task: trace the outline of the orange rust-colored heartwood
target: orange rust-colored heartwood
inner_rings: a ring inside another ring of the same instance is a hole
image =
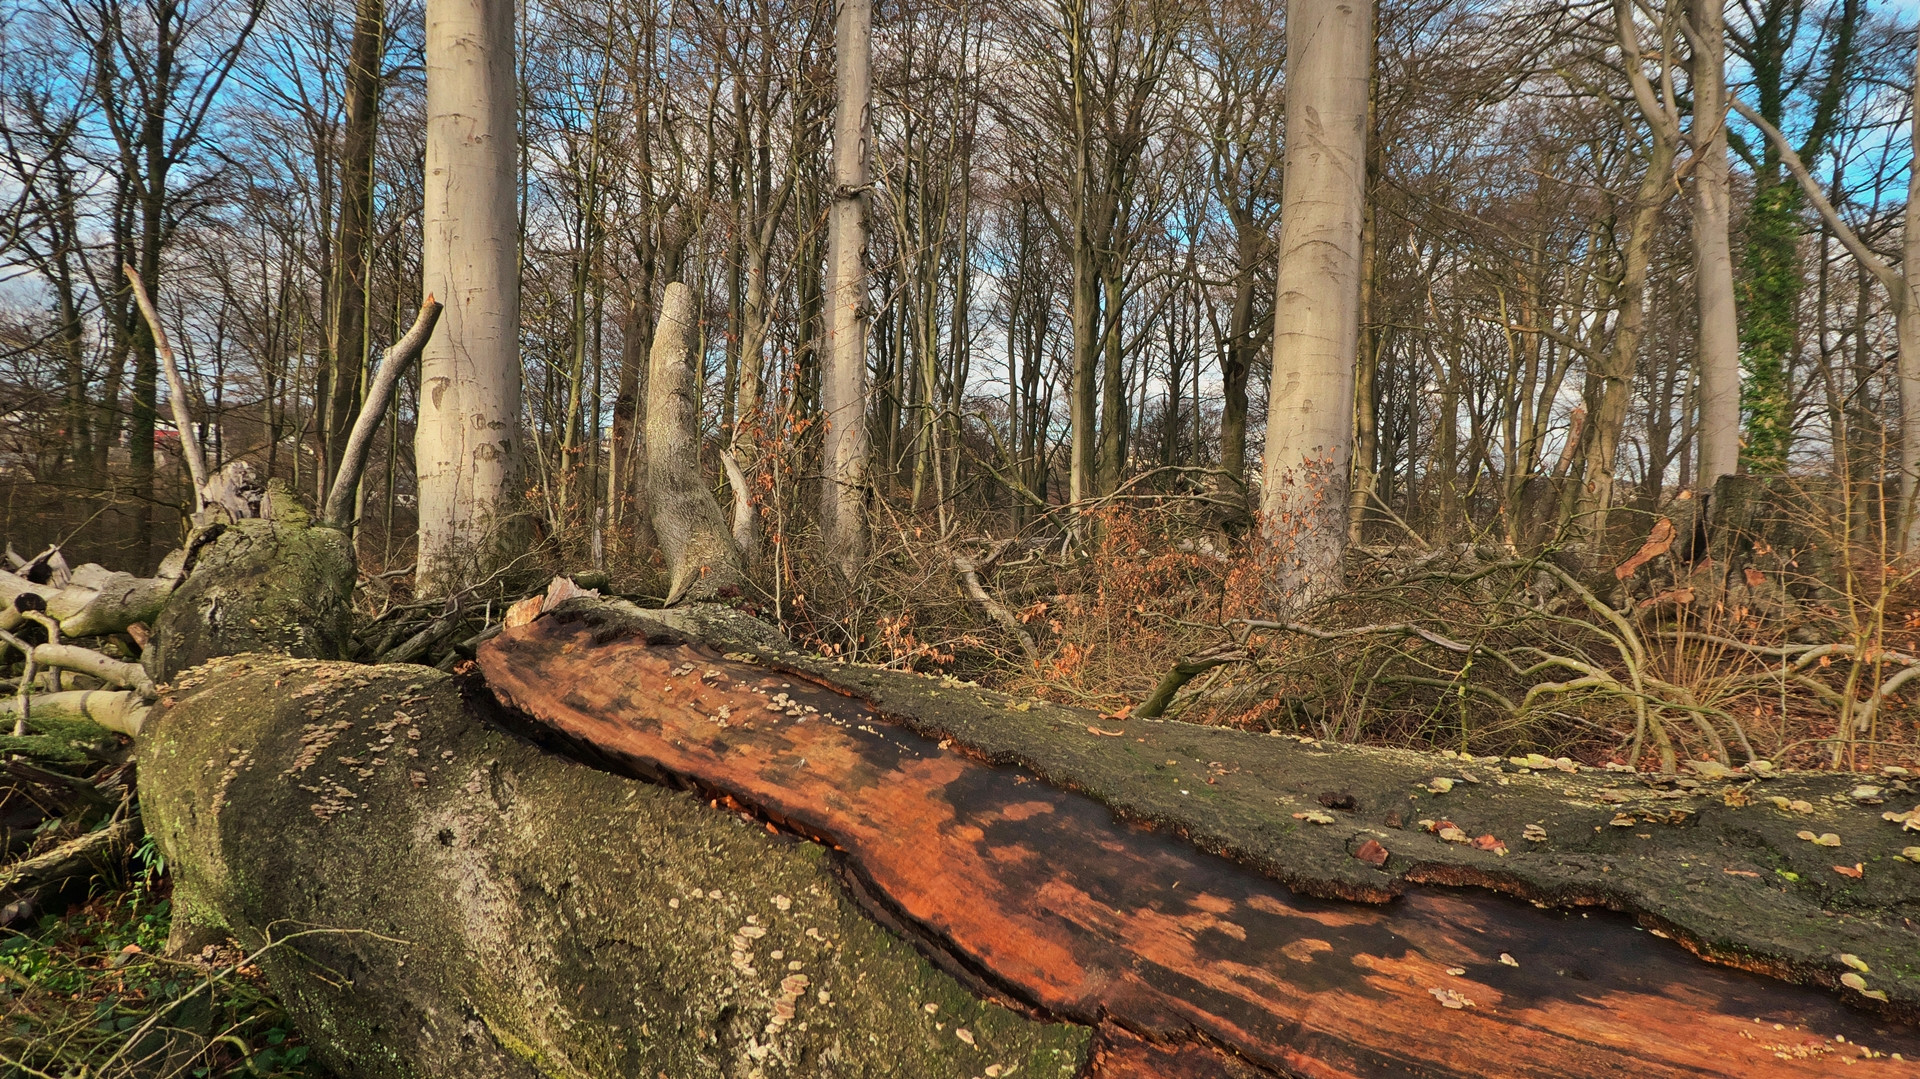
[[[1494,896],[1421,889],[1386,907],[1299,898],[1261,875],[1169,836],[1124,823],[1092,798],[1052,787],[1016,769],[989,765],[888,722],[853,697],[694,645],[597,640],[589,627],[547,617],[504,633],[480,649],[479,666],[501,702],[637,774],[687,781],[793,831],[839,846],[869,903],[935,953],[1037,1013],[1104,1027],[1089,1070],[1099,1076],[1296,1074],[1313,1077],[1726,1077],[1920,1075],[1920,1039],[1912,1030],[1847,1009],[1827,994],[1705,964],[1613,915],[1548,912]]]

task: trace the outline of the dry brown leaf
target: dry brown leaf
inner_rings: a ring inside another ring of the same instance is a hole
[[[1358,848],[1354,852],[1354,857],[1376,867],[1383,867],[1389,858],[1389,851],[1376,841],[1372,839],[1368,839]]]
[[[1088,726],[1087,731],[1091,734],[1112,737],[1117,737],[1124,736],[1124,731],[1112,730],[1107,730],[1094,726]]]
[[[544,596],[534,595],[512,604],[503,615],[503,627],[509,630],[529,624],[535,620],[544,608]]]
[[[1760,587],[1766,583],[1765,575],[1754,567],[1749,566],[1744,569],[1744,576],[1747,586],[1756,588]]]
[[[1624,580],[1652,559],[1668,552],[1675,538],[1675,529],[1669,517],[1661,517],[1654,524],[1647,539],[1634,555],[1616,567],[1614,571],[1616,579]]]
[[[1691,603],[1695,597],[1695,590],[1690,586],[1667,590],[1639,603],[1637,608],[1642,610],[1667,604],[1681,606]]]
[[[1836,865],[1832,867],[1835,872],[1853,879],[1861,879],[1865,873],[1863,863],[1855,863],[1852,867]]]

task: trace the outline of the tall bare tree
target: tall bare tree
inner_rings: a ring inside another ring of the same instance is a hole
[[[1739,464],[1741,416],[1741,367],[1735,301],[1733,257],[1730,237],[1732,189],[1728,150],[1725,56],[1724,0],[1690,0],[1689,9],[1693,26],[1691,75],[1693,103],[1688,139],[1694,156],[1691,196],[1694,281],[1699,322],[1695,361],[1698,374],[1699,417],[1696,462],[1697,484],[1708,490],[1720,476],[1735,472]],[[1643,76],[1636,83],[1636,94],[1640,93]]]
[[[1347,536],[1348,488],[1352,443],[1354,370],[1357,355],[1369,89],[1373,40],[1373,4],[1351,0],[1290,0],[1288,5],[1287,122],[1272,365],[1261,506],[1267,535],[1279,547],[1278,585],[1286,599],[1300,605],[1339,591]]]
[[[516,199],[517,138],[513,0],[429,0],[427,7],[427,124],[423,288],[446,304],[438,330],[422,358],[420,414],[415,444],[419,489],[419,582],[427,595],[452,591],[469,569],[498,557],[496,545],[516,503],[521,413],[519,350],[519,222]]]
[[[871,0],[839,0],[835,33],[836,81],[833,145],[833,195],[829,211],[828,264],[827,361],[822,381],[822,404],[827,423],[826,479],[821,510],[825,543],[848,580],[858,579],[866,554],[865,504],[869,449],[866,416],[867,344],[869,325],[866,272],[867,233],[866,192],[869,187],[871,18]]]

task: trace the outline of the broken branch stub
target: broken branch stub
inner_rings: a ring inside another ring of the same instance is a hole
[[[209,472],[192,423],[186,384],[158,313],[140,276],[130,264],[123,263],[122,267],[154,341],[168,385],[170,406],[195,493],[195,512],[199,509],[209,481]]]
[[[745,583],[742,553],[729,532],[713,494],[703,477],[699,462],[697,384],[689,356],[688,336],[694,317],[691,292],[683,283],[675,281],[666,287],[650,356],[646,426],[646,482],[653,527],[669,570],[668,604],[713,599]]]
[[[351,525],[355,498],[361,476],[369,455],[373,438],[387,409],[400,376],[418,356],[431,336],[443,307],[430,293],[423,302],[410,329],[401,339],[385,351],[376,376],[371,384],[352,428],[339,470],[330,489],[321,517],[323,524],[344,529]]]

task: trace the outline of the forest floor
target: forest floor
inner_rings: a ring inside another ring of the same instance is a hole
[[[115,882],[109,874],[89,899],[28,928],[0,932],[0,1073],[9,1077],[74,1076],[216,1079],[324,1079],[329,1073],[307,1059],[308,1050],[245,957],[216,951],[182,960],[163,956],[170,923],[169,881],[158,867],[137,867],[131,879]]]

